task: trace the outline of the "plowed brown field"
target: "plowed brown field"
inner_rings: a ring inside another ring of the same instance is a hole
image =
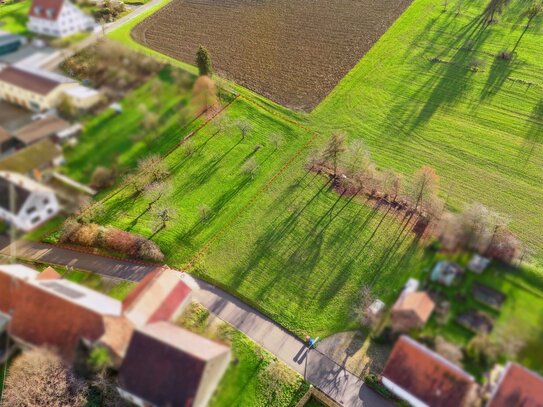
[[[412,1],[410,0],[174,0],[166,6],[137,25],[132,33],[135,40],[155,50],[189,63],[193,63],[198,45],[202,44],[210,50],[215,70],[219,73],[285,106],[308,111],[314,108],[371,47]]]

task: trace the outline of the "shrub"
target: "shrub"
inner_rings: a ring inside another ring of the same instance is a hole
[[[105,235],[105,248],[118,252],[126,254],[133,256],[137,256],[139,248],[136,236],[124,231],[118,229],[112,228],[107,228]]]
[[[91,187],[99,190],[110,187],[113,183],[114,177],[113,171],[107,168],[99,166],[94,171],[91,178]]]
[[[380,382],[378,377],[374,374],[369,374],[365,376],[364,380],[367,385],[375,391],[382,396],[387,399],[394,399],[396,398],[394,394],[383,385]]]
[[[95,246],[97,239],[99,226],[95,224],[80,224],[71,234],[68,240],[79,245],[90,247]]]
[[[141,244],[139,248],[138,255],[139,258],[152,260],[153,261],[162,262],[164,259],[164,255],[161,251],[157,244],[149,240],[144,239]]]

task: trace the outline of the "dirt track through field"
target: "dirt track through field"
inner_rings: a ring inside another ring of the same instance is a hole
[[[339,81],[371,47],[408,6],[411,0],[229,0],[173,0],[172,2],[136,26],[132,33],[135,40],[153,49],[186,62],[193,64],[197,48],[201,44],[209,49],[217,72],[287,107],[310,111],[328,94]]]

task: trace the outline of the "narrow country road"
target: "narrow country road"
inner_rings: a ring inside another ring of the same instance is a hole
[[[305,379],[340,404],[349,407],[393,407],[392,403],[382,398],[366,386],[363,381],[327,356],[316,349],[308,350],[304,343],[273,321],[230,294],[204,281],[185,274],[201,289],[195,291],[194,298],[202,304],[218,317],[234,326],[305,377]],[[131,281],[139,281],[156,266],[81,252],[37,242],[18,240],[16,244],[16,256],[22,260],[32,260],[64,266],[68,266],[110,277]],[[0,255],[9,256],[13,248],[6,237],[0,235]]]

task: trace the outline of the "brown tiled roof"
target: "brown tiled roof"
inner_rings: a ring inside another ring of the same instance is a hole
[[[426,322],[429,318],[435,306],[434,302],[426,292],[421,291],[417,292],[412,292],[401,295],[393,306],[392,312],[400,312],[404,311],[413,312],[422,322]]]
[[[192,291],[190,287],[180,279],[180,272],[163,267],[149,273],[123,302],[123,311],[125,316],[138,326],[154,322],[170,320],[173,316],[183,305],[187,303]]]
[[[0,80],[35,93],[46,95],[60,84],[59,82],[49,78],[35,74],[27,70],[20,69],[14,66],[9,66],[0,71]]]
[[[123,317],[104,316],[105,333],[99,340],[99,342],[106,346],[119,358],[124,358],[134,330],[134,325],[127,319]]]
[[[38,274],[37,279],[38,280],[51,280],[60,279],[63,277],[58,272],[51,267],[48,267],[40,273]]]
[[[517,364],[509,363],[507,367],[487,407],[543,407],[543,377]]]
[[[57,133],[70,127],[70,123],[62,119],[55,116],[49,116],[40,120],[34,121],[14,132],[13,136],[26,145],[29,145],[39,140],[56,134]]]
[[[33,0],[29,13],[29,16],[50,20],[54,21],[58,18],[64,2],[63,0]],[[50,14],[46,11],[50,9],[51,10]]]
[[[153,404],[163,406],[181,407],[190,406],[196,395],[208,359],[228,352],[228,348],[167,322],[158,322],[135,330],[119,373],[119,380],[122,388],[135,395]]]
[[[11,335],[24,342],[38,346],[47,345],[58,349],[61,355],[68,360],[72,360],[75,354],[76,347],[80,340],[84,338],[93,342],[102,336],[105,331],[103,320],[101,315],[89,309],[67,300],[59,296],[54,295],[35,284],[27,283],[22,285],[15,301],[15,308],[9,329]]]
[[[49,139],[44,139],[18,151],[5,158],[0,160],[0,171],[12,171],[26,174],[37,168],[49,165],[54,160],[62,156],[62,149]]]
[[[464,405],[474,385],[474,379],[460,368],[408,337],[402,335],[397,341],[383,371],[382,376],[431,407],[460,407]]]

